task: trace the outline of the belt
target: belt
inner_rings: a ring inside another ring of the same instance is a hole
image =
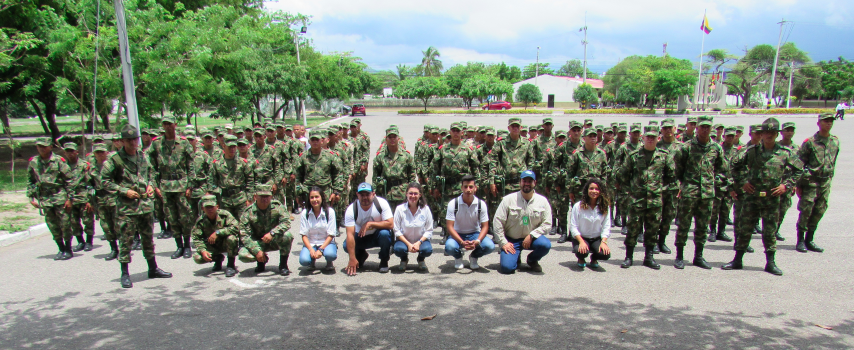
[[[521,179],[520,175],[516,175],[518,176],[510,177],[505,177],[505,183],[518,183]]]
[[[408,183],[408,181],[404,180],[394,180],[390,181],[387,181],[387,186],[389,187],[393,187]],[[446,181],[447,183],[447,180]]]
[[[242,193],[243,191],[239,188],[234,187],[236,188],[231,188],[227,189],[223,188],[222,191],[221,195],[224,197],[230,197],[236,194]]]

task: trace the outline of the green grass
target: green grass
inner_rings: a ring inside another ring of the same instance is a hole
[[[0,192],[14,191],[25,190],[27,186],[27,170],[26,166],[21,166],[16,164],[15,175],[15,181],[13,185],[12,181],[11,172],[9,169],[0,170]],[[0,211],[10,209],[3,209],[0,203]]]
[[[435,114],[455,114],[459,115],[466,114],[548,114],[552,114],[552,110],[526,110],[521,110],[426,110],[402,110],[398,111],[398,115],[412,115]]]

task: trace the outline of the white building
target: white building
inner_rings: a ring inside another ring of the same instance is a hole
[[[582,84],[583,79],[579,77],[572,77],[545,75],[541,75],[538,77],[525,80],[513,84],[514,92],[514,97],[520,86],[524,84],[532,84],[538,86],[542,94],[543,100],[541,106],[564,108],[573,107],[578,107],[578,103],[573,99],[573,93],[577,87]],[[587,78],[586,82],[599,92],[603,90],[604,84],[602,80]]]

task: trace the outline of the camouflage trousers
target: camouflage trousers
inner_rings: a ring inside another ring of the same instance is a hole
[[[677,199],[678,189],[672,190],[662,190],[662,215],[658,235],[664,237],[666,237],[670,232],[671,224],[676,216],[679,200]],[[690,219],[688,223],[690,226]]]
[[[174,236],[189,237],[194,222],[188,199],[183,192],[162,192],[162,199],[165,218],[167,222],[171,225]]]
[[[778,219],[779,217],[780,197],[775,197],[771,196],[761,197],[754,195],[745,194],[742,198],[743,202],[739,219],[735,232],[737,236],[735,247],[735,251],[745,251],[749,245],[755,227],[761,218],[762,222],[762,238],[764,247],[766,252],[772,252],[776,251],[776,239],[775,235],[779,223]]]
[[[279,250],[281,262],[286,262],[292,246],[293,240],[292,233],[288,232],[283,235],[274,235],[273,240],[269,243],[264,243],[261,239],[256,240],[250,236],[243,236],[243,241],[244,247],[240,248],[238,255],[239,260],[246,263],[256,262],[257,253],[261,251],[267,252]]]
[[[717,194],[713,201],[712,214],[709,223],[711,230],[714,225],[718,225],[718,227],[725,227],[727,219],[729,218],[729,215],[732,208],[732,199],[728,193],[724,193],[719,195]],[[710,232],[710,234],[716,234],[716,232]]]
[[[228,211],[235,219],[239,221],[242,215],[242,213],[247,207],[245,202],[235,202],[238,204],[230,205],[223,203],[225,202],[220,202],[220,209]]]
[[[798,204],[799,216],[797,224],[798,231],[805,232],[814,232],[828,207],[831,185],[830,181],[817,184],[811,184],[804,186]]]
[[[166,216],[164,210],[163,200],[155,195],[154,198],[154,210],[153,214],[154,218],[156,221],[165,223],[168,222],[166,218]]]
[[[72,235],[75,236],[84,235],[94,235],[94,210],[91,214],[85,210],[85,203],[73,205],[69,215],[69,219],[67,222]]]
[[[620,215],[625,217],[625,216],[629,215],[631,211],[630,207],[631,201],[631,195],[625,191],[619,190],[619,194],[618,194],[616,202],[619,209]],[[658,228],[656,228],[656,236],[658,233]],[[659,221],[658,225],[660,226],[661,224]]]
[[[142,246],[143,255],[146,261],[155,257],[153,237],[153,216],[151,212],[146,214],[132,215],[116,214],[116,220],[117,228],[119,235],[119,249],[118,262],[123,263],[131,263],[131,249],[135,234],[139,233]]]
[[[708,232],[708,224],[712,214],[712,210],[713,198],[681,198],[679,201],[677,234],[675,244],[677,246],[686,246],[688,235],[693,219],[694,223],[694,240],[695,246],[703,247],[706,241]]]
[[[203,264],[208,263],[202,257],[201,252],[206,251],[212,255],[221,254],[225,254],[229,257],[235,257],[238,253],[239,240],[237,235],[230,235],[226,237],[217,237],[217,238],[214,244],[210,244],[206,241],[197,243],[196,249],[193,255],[193,260],[198,264]]]
[[[289,212],[293,212],[294,208],[299,206],[298,202],[298,198],[296,195],[296,188],[295,181],[289,181],[284,187],[286,202],[282,203],[286,204]]]
[[[116,206],[111,206],[97,205],[97,211],[99,218],[99,223],[104,233],[104,239],[108,241],[116,241],[118,238],[116,227],[115,218],[115,214]]]
[[[789,209],[792,207],[793,203],[792,197],[794,195],[792,191],[788,191],[783,195],[781,196],[780,201],[778,221],[779,224],[782,224],[785,217]],[[779,225],[777,230],[779,233]]]
[[[354,200],[357,198],[357,189],[358,185],[365,181],[367,177],[367,173],[360,173],[357,166],[357,173],[355,174],[350,182],[350,189],[348,197]]]
[[[560,227],[568,232],[569,221],[565,222],[569,208],[569,201],[567,197],[567,193],[566,189],[560,189],[559,192],[557,188],[554,187],[550,188],[548,197],[555,218],[558,218]],[[497,211],[497,205],[500,204],[500,198],[495,209]],[[493,215],[496,211],[490,211]]]
[[[637,238],[642,233],[644,239],[643,243],[645,247],[654,247],[658,242],[658,234],[661,223],[662,211],[662,207],[646,208],[641,208],[630,206],[629,219],[627,225],[627,235],[623,244],[627,247],[633,247],[637,246]]]
[[[70,219],[70,213],[64,209],[62,205],[51,207],[44,207],[43,210],[45,218],[45,222],[54,240],[69,239],[72,237],[72,231],[67,223]]]
[[[189,199],[188,197],[188,202],[190,209],[190,214],[192,219],[191,222],[195,223],[195,222],[201,214],[202,212],[202,208],[200,208],[200,205],[201,197],[196,198],[192,197],[190,197]],[[236,217],[234,218],[240,220],[238,219],[240,218]]]
[[[434,211],[438,213],[437,219],[441,227],[445,228],[446,224],[447,206],[449,202],[462,194],[459,183],[451,186],[446,187],[444,191],[442,191],[440,198],[440,202],[438,206]],[[442,232],[445,234],[446,230]],[[500,188],[499,193],[500,195]]]

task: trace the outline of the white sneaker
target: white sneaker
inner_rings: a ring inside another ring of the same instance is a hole
[[[382,273],[387,273],[389,271],[389,267],[381,267],[380,269],[379,267],[379,272]]]
[[[399,265],[398,268],[401,271],[405,271],[408,261],[406,260],[401,260]]]
[[[479,269],[480,267],[477,262],[478,260],[478,258],[472,257],[470,255],[470,269],[475,270]]]
[[[458,270],[463,268],[464,266],[463,261],[460,257],[460,259],[455,259],[454,267]]]

